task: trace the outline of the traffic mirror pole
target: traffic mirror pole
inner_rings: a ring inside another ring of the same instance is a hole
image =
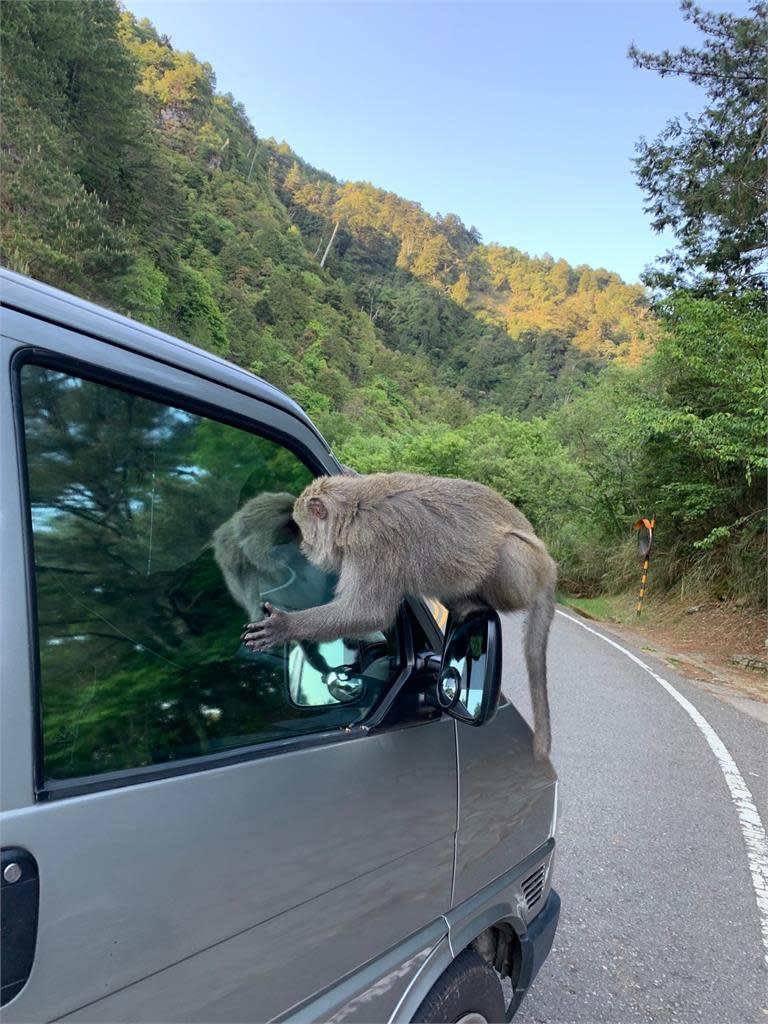
[[[639,552],[644,559],[640,591],[636,607],[636,612],[638,619],[641,614],[647,587],[650,559],[650,554],[653,537],[653,531],[656,522],[654,513],[651,518],[641,518],[633,524],[633,529],[638,530],[638,546]]]

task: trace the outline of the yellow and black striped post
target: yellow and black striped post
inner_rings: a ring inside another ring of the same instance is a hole
[[[644,559],[641,585],[635,612],[640,618],[647,588],[651,548],[655,523],[655,514],[651,519],[644,518],[637,521],[632,528],[639,530],[638,544],[640,552]]]
[[[643,563],[643,572],[639,594],[636,609],[636,611],[638,618],[641,614],[644,600],[648,577],[649,562],[650,560],[647,555]]]

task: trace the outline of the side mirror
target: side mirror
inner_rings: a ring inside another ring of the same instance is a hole
[[[308,656],[308,651],[300,644],[291,645],[285,665],[286,669],[289,699],[292,705],[301,708],[333,707],[339,704],[355,703],[362,699],[366,691],[365,677],[356,668],[354,662],[358,660],[359,654],[356,646],[350,647],[341,639],[318,644],[314,657]]]
[[[463,722],[478,726],[490,721],[496,712],[500,694],[502,659],[501,626],[497,612],[489,610],[471,615],[457,624],[450,620],[447,625],[446,640],[436,690],[437,705],[446,713]]]

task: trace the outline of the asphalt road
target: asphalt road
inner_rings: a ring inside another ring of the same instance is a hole
[[[549,685],[553,722],[553,759],[560,778],[560,810],[554,883],[562,898],[562,912],[553,950],[515,1019],[517,1024],[702,1022],[706,1024],[768,1024],[768,978],[757,901],[739,817],[719,763],[701,731],[670,694],[641,667],[578,624],[556,614],[549,646]],[[750,790],[763,824],[768,826],[768,724],[715,697],[617,636],[617,641],[634,652],[696,707],[723,740]],[[520,644],[520,619],[510,617],[505,623],[505,693],[530,720],[530,706]],[[610,631],[594,623],[584,623],[611,637]]]

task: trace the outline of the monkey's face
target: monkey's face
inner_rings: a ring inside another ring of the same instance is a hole
[[[303,554],[315,565],[327,572],[335,572],[339,570],[341,561],[341,553],[336,543],[336,509],[332,496],[326,492],[326,478],[319,478],[307,487],[296,500],[293,511],[293,518],[299,527],[302,537],[300,547]]]

